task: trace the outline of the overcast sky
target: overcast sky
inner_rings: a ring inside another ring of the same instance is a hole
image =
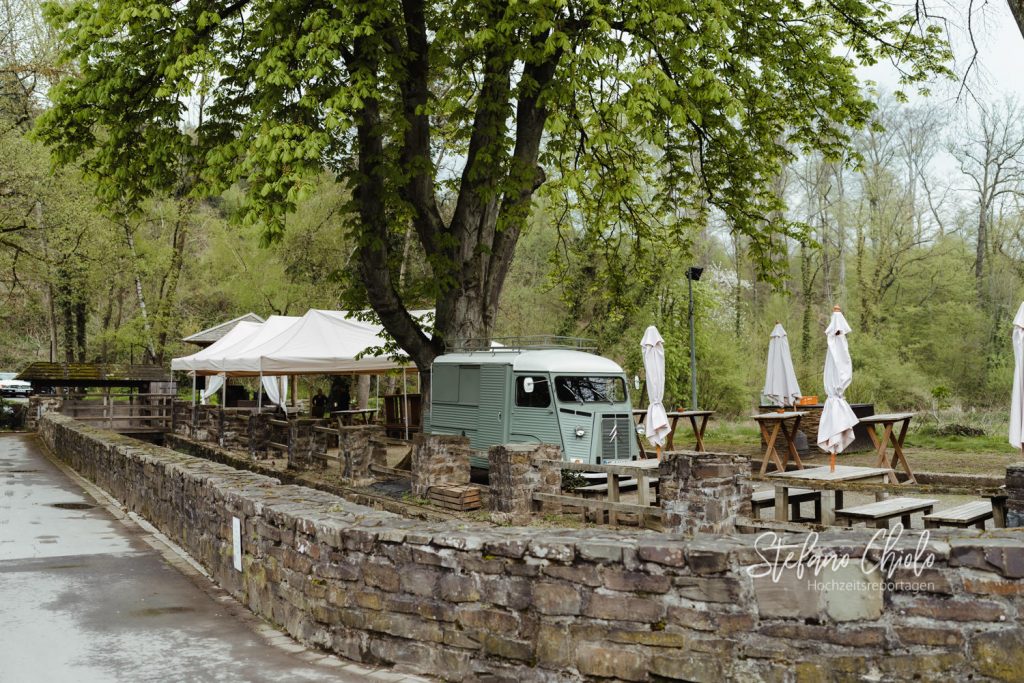
[[[971,18],[974,40],[978,50],[978,57],[968,76],[967,84],[978,99],[985,101],[1000,101],[1008,94],[1013,94],[1024,103],[1024,40],[1009,10],[1006,0],[975,0],[976,8]],[[954,68],[961,77],[967,70],[973,51],[967,27],[966,1],[952,0],[947,5],[933,1],[929,3],[930,10],[948,17],[956,61]],[[875,81],[886,90],[894,90],[897,86],[897,73],[891,65],[878,65],[872,68],[862,70],[862,75]],[[940,82],[933,87],[934,100],[953,102],[961,90],[960,83]]]

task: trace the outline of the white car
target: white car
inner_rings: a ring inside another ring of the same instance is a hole
[[[28,382],[14,379],[17,373],[0,373],[0,395],[7,397],[27,397],[31,395],[32,391],[32,385]]]

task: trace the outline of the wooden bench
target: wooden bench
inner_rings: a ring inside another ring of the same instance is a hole
[[[789,500],[791,511],[790,520],[800,522],[811,522],[820,523],[822,518],[821,499],[821,491],[798,488],[791,488],[789,492]],[[768,489],[754,492],[751,497],[753,518],[758,518],[762,509],[773,509],[775,502],[775,493],[773,489]],[[814,514],[812,518],[805,518],[800,515],[800,503],[812,501],[814,505]]]
[[[609,488],[607,483],[596,484],[578,487],[572,489],[572,493],[577,493],[585,497],[596,497],[607,494]],[[635,489],[638,483],[636,478],[628,478],[619,481],[619,490],[622,491]],[[658,484],[657,480],[647,479],[648,486],[657,490]]]
[[[934,506],[938,501],[933,499],[921,499],[905,497],[893,497],[885,500],[858,506],[837,510],[835,512],[837,522],[842,521],[847,527],[858,521],[873,523],[876,528],[889,529],[889,521],[894,518],[899,517],[904,527],[910,529],[911,515],[917,512],[931,513]]]
[[[994,517],[993,508],[991,501],[971,501],[949,509],[929,514],[924,517],[925,528],[938,528],[944,526],[948,526],[960,528],[968,528],[975,525],[978,529],[985,529],[985,521]]]

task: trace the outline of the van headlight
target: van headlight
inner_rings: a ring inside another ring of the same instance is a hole
[[[641,424],[636,426],[636,433],[639,435],[644,436],[645,434],[645,425]]]
[[[584,437],[586,432],[585,431],[583,427],[579,426],[575,428],[575,436],[578,438],[582,438]]]

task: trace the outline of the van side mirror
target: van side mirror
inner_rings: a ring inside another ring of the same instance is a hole
[[[528,394],[533,393],[534,387],[534,380],[530,377],[526,377],[523,381],[523,391]]]
[[[639,391],[640,387],[640,379],[638,375],[634,375],[634,384],[635,390]]]

